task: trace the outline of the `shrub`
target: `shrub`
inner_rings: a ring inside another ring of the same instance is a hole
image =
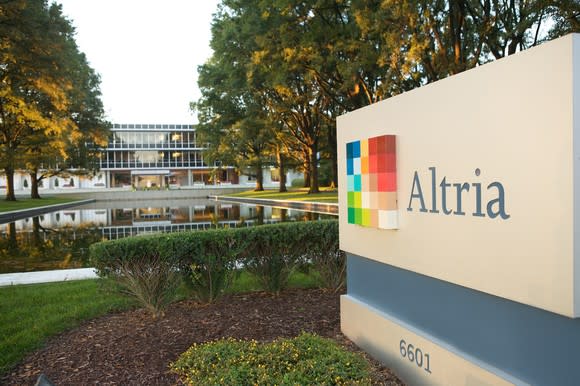
[[[331,340],[308,333],[304,333],[294,339],[280,339],[268,344],[262,344],[255,341],[243,341],[230,338],[193,346],[179,357],[177,361],[170,365],[171,370],[179,375],[184,383],[192,385],[220,385],[224,384],[239,385],[243,384],[296,385],[318,384],[337,385],[370,384],[369,366],[365,359],[358,354],[347,351]]]
[[[135,259],[124,261],[120,264],[118,274],[115,278],[115,282],[121,287],[121,292],[133,297],[151,313],[155,318],[163,314],[166,307],[174,300],[176,292],[180,282],[180,276],[171,265],[159,258],[159,256],[154,253],[148,255],[140,256]]]
[[[206,303],[211,303],[218,299],[231,284],[234,274],[238,257],[245,246],[244,240],[240,238],[237,232],[229,229],[220,229],[198,232],[177,233],[169,236],[165,246],[165,251],[171,251],[181,263],[180,268],[184,274],[185,280],[197,300]]]
[[[147,237],[138,237],[93,244],[90,248],[91,260],[97,270],[98,276],[110,279],[112,286],[116,291],[134,298],[155,317],[162,315],[165,308],[174,299],[176,291],[180,283],[180,277],[177,260],[161,255],[156,247],[157,241],[153,236]]]
[[[304,230],[304,223],[282,223],[277,225],[246,228],[244,238],[247,243],[247,248],[244,253],[244,268],[256,276],[265,290],[277,294],[287,286],[289,278],[294,270],[303,260],[305,251],[304,249],[305,241],[309,236]]]
[[[310,236],[306,242],[307,255],[314,268],[319,275],[322,287],[331,289],[336,292],[344,287],[346,279],[346,255],[339,249],[338,226],[338,221],[321,221],[314,223],[306,223],[316,225],[307,225],[305,230]]]
[[[338,251],[338,221],[315,221],[308,222],[285,223],[248,228],[228,229],[218,229],[132,237],[93,244],[90,248],[91,262],[96,269],[99,276],[120,281],[130,272],[136,272],[136,268],[129,269],[129,263],[144,265],[158,263],[173,277],[181,275],[197,300],[204,302],[214,302],[228,288],[237,269],[243,267],[257,278],[265,290],[278,293],[287,286],[289,277],[296,268],[311,262],[320,275],[323,286],[338,289],[344,284],[344,256]],[[157,292],[172,291],[173,287],[169,281],[158,278],[160,285]]]
[[[296,178],[292,180],[291,185],[293,187],[304,187],[305,180],[303,179],[305,178]]]

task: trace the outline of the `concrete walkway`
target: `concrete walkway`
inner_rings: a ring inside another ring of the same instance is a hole
[[[0,287],[13,285],[45,283],[50,282],[57,282],[74,280],[93,279],[97,278],[94,268],[82,268],[80,269],[69,269],[32,272],[25,272],[4,274],[0,274]]]

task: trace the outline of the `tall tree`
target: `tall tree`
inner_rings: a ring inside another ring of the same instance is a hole
[[[28,165],[32,171],[35,167],[31,161],[44,159],[38,153],[45,151],[50,158],[59,153],[66,159],[71,144],[79,138],[79,129],[74,120],[76,98],[85,85],[79,85],[78,81],[79,67],[86,66],[81,72],[89,73],[88,66],[74,41],[74,30],[70,23],[62,14],[62,6],[55,4],[48,5],[46,0],[4,0],[0,6],[0,83],[0,163],[7,177],[6,200],[15,200],[13,176],[16,168],[24,168]]]
[[[197,111],[199,122],[197,129],[201,140],[209,145],[204,155],[209,162],[219,161],[236,166],[239,172],[256,177],[256,190],[263,190],[263,167],[269,162],[274,137],[269,126],[264,103],[264,95],[259,92],[259,88],[252,88],[248,83],[246,75],[248,66],[252,59],[252,53],[255,49],[254,37],[264,25],[252,23],[252,17],[257,18],[259,14],[244,13],[247,5],[258,1],[223,1],[213,20],[211,46],[214,52],[212,58],[198,69],[199,73],[198,84],[203,95],[197,102],[192,104],[192,108]],[[254,12],[258,12],[258,8],[249,8]]]

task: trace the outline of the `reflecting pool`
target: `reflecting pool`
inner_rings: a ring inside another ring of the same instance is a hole
[[[92,204],[56,211],[6,224],[0,224],[0,273],[6,273],[88,267],[88,246],[98,241],[150,233],[202,230],[214,228],[249,226],[288,221],[308,221],[336,217],[311,212],[254,205],[211,201],[206,199],[189,199],[185,200],[124,201],[100,201]]]

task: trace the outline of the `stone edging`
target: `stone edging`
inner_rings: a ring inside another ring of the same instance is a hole
[[[60,204],[56,204],[45,206],[27,209],[18,210],[0,213],[0,224],[7,223],[17,220],[21,219],[35,216],[49,212],[78,206],[91,203],[96,202],[96,199],[86,199]]]
[[[278,207],[294,209],[332,215],[338,215],[338,204],[334,203],[307,202],[297,201],[277,200],[269,199],[247,198],[216,196],[208,196],[208,198],[217,201],[226,201],[240,203],[246,203]]]

